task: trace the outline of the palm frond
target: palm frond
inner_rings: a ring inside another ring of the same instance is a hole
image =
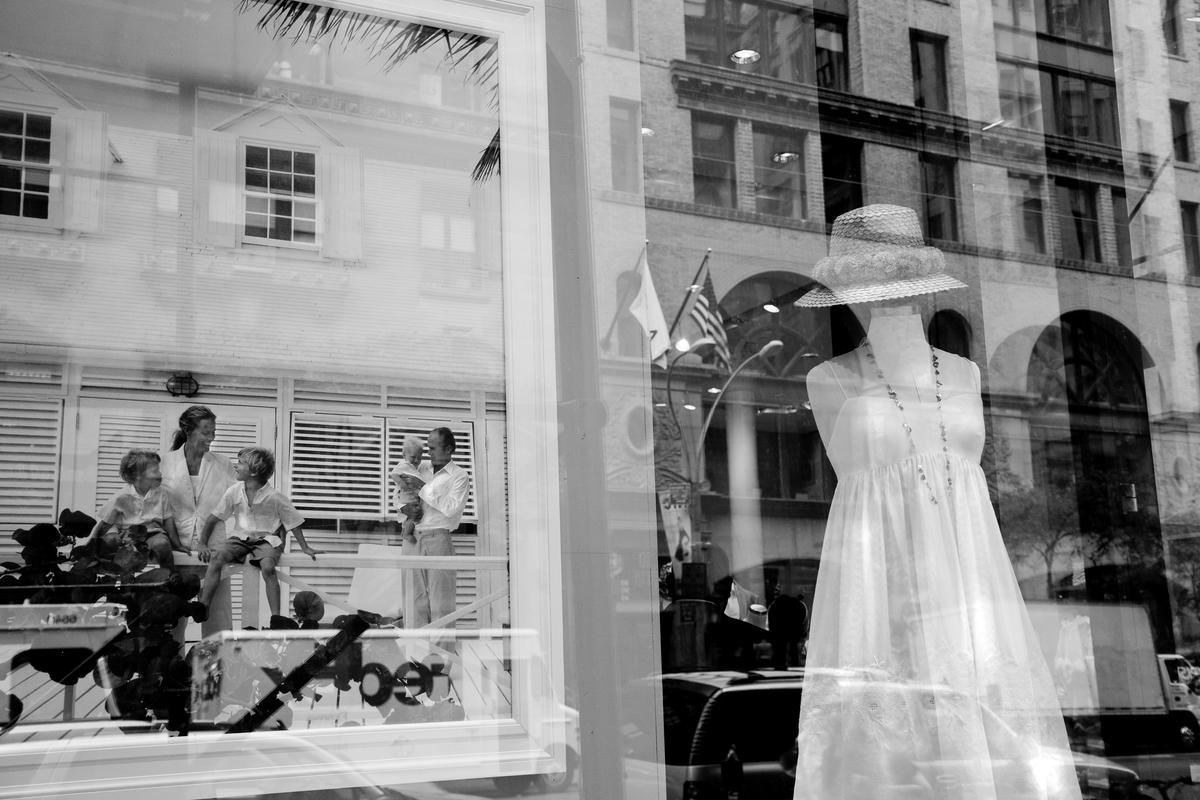
[[[290,39],[292,43],[327,41],[331,43],[340,41],[343,47],[358,40],[365,46],[369,60],[380,60],[383,71],[387,72],[411,57],[440,45],[445,47],[444,60],[455,70],[463,70],[465,82],[472,82],[488,90],[490,107],[498,109],[498,47],[495,39],[481,34],[473,34],[325,6],[301,0],[240,0],[239,13],[261,12],[256,27],[279,40]],[[484,182],[500,171],[500,137],[498,130],[484,149],[472,172],[475,182]]]

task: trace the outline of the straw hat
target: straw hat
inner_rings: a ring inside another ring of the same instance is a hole
[[[812,277],[824,287],[811,290],[795,302],[798,307],[817,307],[870,302],[911,296],[965,287],[964,283],[946,274],[944,256],[939,249],[924,245],[916,212],[904,206],[876,204],[852,210],[837,217],[833,225],[829,243],[829,255],[817,262]]]

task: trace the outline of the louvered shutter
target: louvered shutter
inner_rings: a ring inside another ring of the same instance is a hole
[[[197,129],[195,133],[194,238],[197,243],[220,247],[232,247],[236,245],[240,221],[238,217],[238,192],[241,182],[239,174],[238,139],[234,134]]]
[[[120,461],[130,449],[146,449],[159,452],[164,432],[164,421],[161,414],[148,412],[143,414],[127,413],[100,413],[98,420],[98,440],[96,454],[96,484],[94,509],[81,509],[93,515],[115,494],[126,486],[120,475]]]
[[[462,518],[462,522],[476,522],[478,517],[477,490],[475,476],[475,459],[474,426],[470,423],[459,422],[443,424],[454,432],[456,440],[456,449],[452,457],[453,462],[465,469],[471,479],[471,488]],[[424,443],[430,430],[434,427],[440,427],[442,423],[414,423],[410,421],[387,419],[387,465],[386,472],[403,457],[403,441],[409,435],[417,435]],[[388,491],[387,507],[393,515],[396,511],[390,491]],[[423,458],[428,458],[427,449],[423,449]]]
[[[323,228],[320,241],[322,255],[331,258],[359,261],[363,255],[363,166],[361,152],[353,148],[323,147],[317,154],[318,170],[317,192],[322,212]]]
[[[107,167],[111,159],[109,155],[105,115],[101,112],[68,109],[55,113],[51,123],[51,148],[52,168],[62,183],[52,178],[51,203],[51,218],[57,226],[69,231],[96,232],[100,227]]]
[[[5,559],[19,552],[20,547],[10,536],[18,528],[26,528],[39,522],[53,522],[57,517],[57,501],[62,403],[58,400],[0,398],[0,557]]]
[[[294,414],[292,421],[290,484],[290,498],[298,510],[307,516],[341,518],[381,518],[386,514],[387,492],[383,420],[377,418],[308,414]]]

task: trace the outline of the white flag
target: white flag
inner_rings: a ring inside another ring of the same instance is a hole
[[[651,276],[646,252],[644,248],[637,269],[640,279],[640,288],[630,305],[630,312],[638,321],[649,339],[650,353],[651,360],[666,367],[666,355],[670,344],[668,327]]]

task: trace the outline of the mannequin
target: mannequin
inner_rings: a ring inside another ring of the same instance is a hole
[[[1013,797],[1078,800],[1072,764],[1024,764],[1025,754],[1069,749],[1053,682],[1027,614],[990,502],[980,462],[984,431],[979,369],[971,360],[929,347],[921,318],[907,298],[964,287],[946,272],[943,254],[923,243],[914,211],[898,206],[868,206],[840,216],[833,226],[829,257],[818,263],[814,275],[824,285],[800,298],[800,306],[851,305],[870,315],[866,339],[859,347],[811,369],[807,383],[814,420],[839,480],[829,511],[812,609],[805,684],[798,724],[797,798],[951,797],[990,800]],[[1053,789],[1039,789],[1037,783],[1051,773]],[[1019,765],[1007,771],[992,769],[1001,760]]]

